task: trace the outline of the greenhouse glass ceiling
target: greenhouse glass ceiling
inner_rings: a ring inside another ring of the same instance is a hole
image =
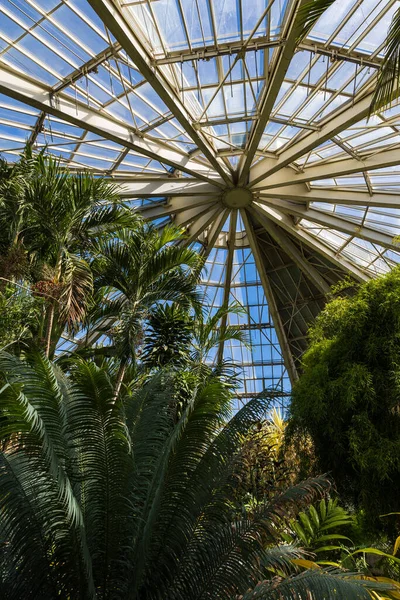
[[[396,102],[387,110],[367,119],[388,25],[400,2],[392,0],[337,0],[298,46],[296,16],[304,0],[0,0],[0,151],[8,161],[15,161],[26,143],[58,156],[72,170],[88,169],[114,179],[127,202],[161,225],[171,220],[187,230],[186,244],[199,244],[208,261],[203,283],[209,305],[215,308],[236,299],[249,311],[246,317],[234,316],[251,335],[252,350],[232,344],[224,348],[224,355],[242,364],[244,380],[240,395],[243,400],[270,385],[286,393],[295,379],[306,342],[307,327],[320,311],[331,285],[348,276],[359,282],[386,271],[400,261],[395,237],[400,231],[400,107]]]

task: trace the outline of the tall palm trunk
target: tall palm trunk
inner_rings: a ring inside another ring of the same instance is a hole
[[[53,326],[55,313],[55,305],[53,300],[47,310],[47,324],[45,342],[45,352],[47,357],[49,357],[50,353],[52,333]]]
[[[114,390],[114,401],[117,400],[121,387],[125,375],[127,364],[127,360],[125,359],[121,359],[121,361],[118,372]]]
[[[49,357],[50,355],[51,343],[52,335],[55,313],[55,304],[56,300],[52,299],[47,310],[47,325],[45,341],[45,348],[46,356]],[[62,273],[62,251],[60,250],[57,257],[54,280],[57,285],[60,281]]]

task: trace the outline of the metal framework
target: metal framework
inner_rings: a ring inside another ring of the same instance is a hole
[[[171,220],[187,230],[186,244],[200,244],[208,262],[203,284],[208,304],[213,308],[236,300],[248,308],[248,317],[235,316],[252,339],[251,351],[233,343],[219,348],[215,356],[232,358],[243,366],[244,381],[238,397],[245,399],[271,385],[286,395],[297,374],[309,327],[323,306],[331,286],[346,275],[360,282],[393,268],[399,261],[396,237],[400,232],[400,108],[396,100],[387,110],[368,119],[369,106],[382,57],[385,34],[396,7],[395,0],[336,1],[299,45],[297,15],[305,0],[146,0],[131,2],[113,0],[0,0],[0,150],[5,159],[15,161],[25,145],[57,155],[70,170],[88,169],[117,181],[122,199],[162,226]]]

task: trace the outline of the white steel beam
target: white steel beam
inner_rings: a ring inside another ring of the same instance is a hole
[[[183,241],[183,245],[187,246],[196,241],[199,241],[203,233],[220,215],[223,211],[222,205],[218,204],[219,205],[214,205],[206,211],[203,211],[190,219],[191,223],[187,229],[187,238]],[[174,222],[178,225],[186,226],[187,222],[181,223],[178,217]]]
[[[362,282],[370,279],[369,275],[353,262],[337,254],[334,250],[300,227],[296,226],[292,218],[286,214],[272,207],[258,205],[253,202],[254,211],[261,216],[265,215],[271,220],[308,247],[317,255],[319,255],[342,271],[344,274],[348,272],[358,281]]]
[[[378,244],[387,248],[395,248],[396,246],[392,236],[388,234],[368,226],[359,224],[340,217],[333,213],[322,211],[304,206],[297,203],[279,199],[275,199],[269,198],[267,201],[268,205],[276,208],[284,213],[305,219],[331,229],[343,232],[343,233],[363,239],[373,244]]]
[[[242,218],[248,238],[250,247],[252,251],[256,267],[259,275],[266,299],[268,303],[268,308],[272,317],[273,324],[276,332],[283,357],[289,376],[292,385],[297,381],[298,375],[294,360],[286,334],[277,306],[276,302],[266,270],[255,234],[254,229],[250,223],[247,211],[241,209],[241,214]]]
[[[329,189],[313,188],[309,189],[305,184],[297,184],[279,188],[274,188],[270,191],[264,190],[259,193],[259,197],[263,199],[274,198],[280,198],[284,199],[310,203],[311,202],[317,202],[344,205],[367,207],[400,208],[400,199],[398,194],[377,192],[371,195],[367,192],[336,190]]]
[[[36,81],[29,77],[5,65],[0,62],[0,92],[19,101],[52,115],[76,126],[87,130],[157,161],[160,161],[178,170],[183,171],[199,179],[209,181],[216,175],[212,168],[191,159],[188,154],[182,153],[161,142],[156,142],[139,136],[134,129],[127,126],[122,122],[83,103],[75,100],[66,94],[62,93],[55,95],[52,88]],[[213,179],[211,183],[221,187],[225,187],[221,181]]]
[[[154,67],[153,60],[145,45],[145,40],[140,39],[140,31],[137,23],[135,23],[132,15],[132,23],[128,17],[126,10],[123,15],[120,8],[114,0],[89,0],[89,3],[113,35],[160,98],[182,126],[216,171],[224,180],[228,186],[233,186],[231,178],[224,165],[217,157],[214,149],[207,140],[193,125],[193,120],[171,85],[170,81],[163,70]]]
[[[310,152],[342,131],[348,128],[366,117],[367,117],[373,96],[373,91],[364,96],[353,105],[350,103],[344,109],[336,111],[321,127],[319,131],[307,134],[281,152],[276,160],[266,159],[259,162],[251,169],[250,180],[252,186],[268,178],[279,170],[295,161],[300,157]],[[395,97],[400,93],[400,87],[396,92]]]
[[[221,194],[221,190],[217,186],[195,179],[184,178],[180,179],[174,178],[161,178],[157,179],[144,177],[142,178],[136,178],[130,182],[121,183],[118,192],[122,198],[145,198],[169,196],[201,196],[208,195],[212,196]]]
[[[207,60],[225,55],[237,54],[243,52],[252,52],[272,47],[275,47],[283,44],[285,40],[270,40],[267,36],[262,36],[250,41],[244,49],[242,41],[234,41],[226,43],[218,43],[218,48],[214,45],[202,47],[190,48],[168,52],[167,56],[154,59],[154,64],[159,66],[196,60]]]
[[[379,152],[367,158],[358,160],[354,158],[350,158],[327,162],[320,165],[310,166],[299,173],[289,168],[284,168],[270,176],[265,181],[261,181],[254,189],[268,189],[277,187],[323,179],[329,179],[340,176],[366,172],[390,167],[400,165],[400,147]]]
[[[143,206],[136,208],[136,211],[142,215],[144,219],[148,220],[157,219],[187,211],[192,211],[197,208],[209,206],[216,203],[216,199],[207,197],[194,200],[193,197],[176,197],[170,199],[169,203],[160,202],[147,204]]]
[[[229,303],[232,279],[233,263],[235,246],[236,230],[238,211],[239,210],[233,209],[230,216],[229,232],[227,242],[228,249],[225,267],[225,274],[223,298],[221,306],[228,309]],[[218,363],[221,363],[223,359],[224,341],[221,341],[218,348]],[[220,329],[222,333],[226,330],[227,324],[227,315],[224,315],[221,320]]]
[[[285,40],[284,45],[280,46],[277,50],[278,55],[271,68],[271,72],[266,73],[266,79],[261,98],[258,108],[259,112],[259,117],[254,123],[250,132],[248,142],[238,168],[239,172],[238,186],[247,184],[251,165],[257,150],[286,73],[290,63],[296,50],[299,32],[299,23],[297,17],[299,8],[308,0],[297,0],[291,3],[290,11],[286,16],[282,36]]]
[[[221,232],[230,212],[230,208],[226,208],[210,227],[204,240],[205,246],[203,254],[206,258],[208,256],[212,249],[216,244]]]

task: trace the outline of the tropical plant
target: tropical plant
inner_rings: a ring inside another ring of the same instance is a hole
[[[0,350],[8,349],[8,351],[20,351],[23,347],[27,349],[33,339],[38,337],[43,310],[42,300],[34,298],[29,292],[29,289],[24,289],[10,284],[0,292]]]
[[[5,451],[0,455],[1,547],[1,597],[10,600],[96,599],[123,600],[229,600],[233,598],[272,599],[370,598],[370,591],[380,587],[376,582],[352,578],[347,574],[311,570],[296,575],[295,561],[302,555],[297,547],[276,544],[279,526],[330,487],[324,478],[306,481],[277,495],[250,519],[243,516],[232,519],[229,500],[230,480],[240,445],[240,439],[265,410],[265,400],[252,399],[230,422],[224,422],[231,397],[227,388],[216,380],[200,379],[178,424],[174,424],[169,408],[169,376],[161,373],[143,387],[115,399],[114,384],[107,370],[91,362],[77,361],[66,376],[43,355],[34,355],[25,360],[3,353],[0,357],[0,368],[4,383],[0,392],[0,439],[6,440]]]
[[[400,7],[394,13],[386,38],[385,43],[384,57],[378,71],[374,94],[370,105],[369,116],[388,106],[398,97],[398,89],[400,81]],[[298,38],[300,42],[309,32],[326,10],[334,4],[336,0],[313,0],[302,5],[299,11],[297,24],[298,28]]]
[[[2,249],[2,272],[4,277],[25,277],[31,282],[32,292],[35,296],[43,298],[47,306],[46,310],[44,334],[44,346],[47,354],[52,355],[60,334],[66,326],[72,328],[83,320],[92,294],[93,278],[89,263],[94,244],[108,237],[114,238],[119,230],[134,225],[137,219],[130,210],[120,205],[115,185],[102,178],[97,178],[88,173],[71,174],[62,167],[61,162],[42,153],[33,157],[28,150],[16,165],[7,169],[2,165],[3,176],[0,180],[0,221],[4,226],[4,236],[0,245]]]
[[[249,512],[260,503],[272,495],[276,494],[277,490],[290,485],[290,470],[282,454],[284,438],[285,422],[280,411],[275,408],[266,417],[254,424],[243,440],[241,451],[241,458],[237,466],[236,476],[235,497],[239,510],[244,505]]]
[[[227,323],[228,319],[234,315],[242,316],[246,313],[243,307],[236,301],[226,306],[222,306],[211,313],[210,311],[204,310],[197,315],[194,324],[192,361],[196,364],[200,365],[213,358],[212,354],[215,350],[220,348],[225,342],[235,340],[248,347],[250,343],[246,332],[238,325],[231,325]]]
[[[309,550],[316,555],[318,559],[317,564],[332,564],[332,556],[334,552],[341,552],[344,542],[348,547],[351,543],[351,539],[342,533],[344,527],[347,532],[354,523],[354,516],[348,511],[339,505],[337,499],[329,498],[330,499],[322,498],[318,504],[309,506],[306,511],[301,511],[295,520],[290,523],[290,528],[292,531],[292,535],[287,535],[283,538],[289,543],[295,540],[305,549]]]
[[[313,441],[320,470],[332,472],[341,497],[351,504],[364,508],[370,520],[379,524],[379,515],[398,509],[398,490],[400,486],[400,414],[399,410],[400,380],[400,269],[395,269],[387,275],[361,285],[354,296],[337,297],[327,304],[310,332],[310,345],[303,357],[303,373],[293,389],[290,413],[289,439],[294,429],[309,434]]]
[[[199,253],[176,243],[182,240],[182,231],[172,226],[166,226],[160,231],[153,225],[139,223],[134,231],[128,230],[118,238],[100,244],[92,265],[95,275],[95,284],[100,301],[93,314],[94,326],[89,338],[93,340],[93,335],[106,333],[112,337],[114,349],[120,363],[115,394],[119,392],[127,366],[131,360],[135,364],[143,338],[145,324],[157,303],[172,302],[187,310],[192,306],[198,308],[200,304],[200,297],[197,287],[203,263]]]
[[[283,416],[283,411],[275,407],[262,419],[253,425],[244,439],[241,450],[241,459],[238,463],[234,496],[237,508],[241,510],[244,506],[249,512],[261,502],[293,484],[301,480],[301,476],[306,472],[306,477],[311,475],[310,465],[313,455],[312,443],[309,436],[299,436],[294,440],[287,441],[286,436],[287,421]],[[307,468],[303,469],[304,458],[300,458],[299,447],[303,448],[301,455],[307,458]],[[266,390],[267,396],[273,398],[276,393],[272,390]]]
[[[247,333],[238,325],[231,325],[223,324],[230,316],[246,314],[243,307],[237,303],[232,303],[225,307],[221,307],[211,313],[210,309],[204,308],[191,315],[180,306],[175,304],[158,306],[150,312],[149,323],[149,329],[146,334],[142,358],[147,363],[150,356],[156,357],[160,355],[161,361],[158,366],[178,361],[190,362],[192,368],[199,367],[203,368],[208,364],[216,363],[215,351],[223,344],[228,341],[235,340],[248,347],[249,343]],[[226,371],[232,363],[225,363]]]
[[[194,317],[190,316],[187,309],[183,309],[180,305],[174,303],[170,304],[158,304],[150,310],[145,333],[143,347],[140,357],[145,366],[149,368],[153,368],[162,367],[168,365],[177,367],[182,366],[188,363],[194,323]]]
[[[31,169],[32,154],[28,151],[23,154],[18,162],[11,166],[4,160],[0,158],[0,271],[3,277],[8,278],[23,273],[25,265],[23,260],[24,252],[20,237],[23,233],[27,218],[28,206],[25,200],[26,183]],[[15,260],[18,253],[19,260]]]

